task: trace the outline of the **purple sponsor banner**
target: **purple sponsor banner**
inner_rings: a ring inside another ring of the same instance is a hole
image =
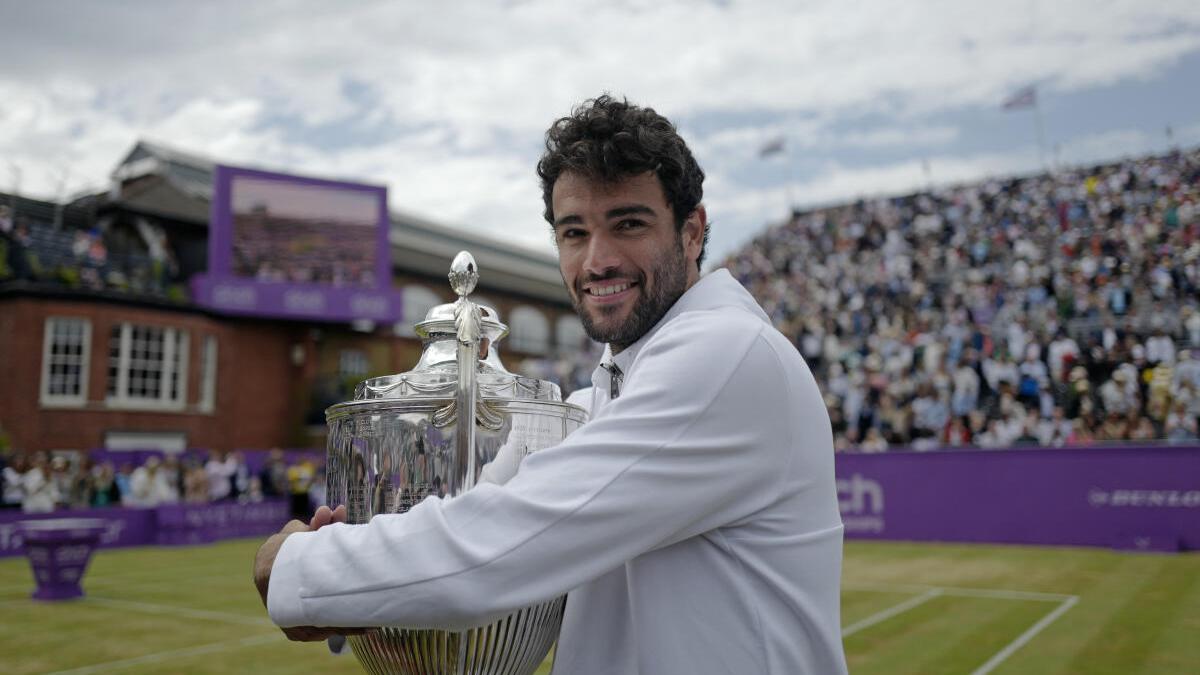
[[[370,320],[380,322],[394,322],[400,315],[400,295],[392,286],[386,187],[282,174],[225,166],[216,166],[210,223],[208,273],[195,276],[190,284],[195,302],[223,313],[325,321]]]
[[[193,300],[203,306],[228,314],[327,321],[349,321],[364,319],[379,322],[394,322],[400,315],[400,294],[390,289],[349,288],[306,284],[270,283],[231,278],[218,279],[210,275],[197,275],[191,282]]]
[[[0,557],[19,555],[24,550],[19,521],[71,518],[92,518],[104,521],[104,529],[100,536],[99,548],[163,544],[185,544],[206,543],[235,537],[264,536],[275,532],[290,519],[289,502],[285,499],[272,499],[257,503],[173,504],[150,508],[111,508],[59,511],[41,514],[26,514],[19,511],[0,511]]]
[[[104,521],[104,529],[99,538],[99,547],[115,547],[145,545],[153,542],[155,511],[151,509],[129,508],[110,508],[106,509],[75,509],[36,514],[28,514],[13,510],[0,512],[0,557],[23,554],[23,539],[18,521],[45,520],[68,518],[92,518]]]
[[[289,503],[285,500],[272,500],[255,503],[179,504],[164,505],[157,507],[157,522],[156,543],[168,545],[209,543],[233,537],[266,536],[277,532],[290,518]]]
[[[1200,550],[1200,448],[1164,446],[981,451],[893,452],[878,454],[838,454],[836,462],[837,488],[847,537],[874,539],[1091,546],[1164,551]]]

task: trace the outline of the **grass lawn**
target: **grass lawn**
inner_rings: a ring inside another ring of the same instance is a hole
[[[1008,673],[1013,674],[1200,673],[1200,554],[1150,555],[1087,549],[851,542],[847,544],[843,584],[843,630],[851,672],[858,674]],[[354,657],[331,657],[323,645],[289,643],[268,621],[250,581],[250,566],[258,541],[240,540],[201,547],[120,549],[100,552],[94,559],[84,583],[86,599],[46,604],[29,600],[33,580],[24,558],[0,559],[0,671],[7,673],[297,673],[362,673]],[[549,673],[548,662],[537,672]]]

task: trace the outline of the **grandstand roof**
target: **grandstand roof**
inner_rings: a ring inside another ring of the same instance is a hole
[[[554,256],[504,242],[461,229],[434,222],[413,214],[392,209],[390,239],[393,263],[398,269],[415,274],[440,278],[446,274],[449,262],[457,252],[465,249],[471,251],[484,273],[483,286],[559,304],[567,300]],[[139,140],[112,171],[114,204],[134,211],[207,225],[213,188],[213,169],[220,161],[175,149],[157,142]]]

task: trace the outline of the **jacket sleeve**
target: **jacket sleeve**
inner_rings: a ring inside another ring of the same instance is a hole
[[[549,600],[647,552],[747,518],[777,498],[781,475],[794,453],[789,393],[783,363],[761,334],[764,325],[757,321],[715,321],[701,312],[681,316],[656,333],[640,352],[621,397],[560,444],[526,457],[515,477],[503,486],[484,483],[453,499],[428,498],[407,513],[377,516],[365,525],[337,525],[288,537],[277,557],[270,582],[268,608],[277,625],[360,626],[382,625],[457,628],[479,625],[522,607]]]

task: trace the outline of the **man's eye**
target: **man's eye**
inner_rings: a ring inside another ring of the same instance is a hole
[[[569,228],[560,231],[560,235],[559,236],[561,240],[574,239],[582,237],[587,233],[584,230],[576,228]]]
[[[622,230],[628,230],[637,229],[645,226],[644,221],[633,219],[621,220],[617,225],[617,229]]]

